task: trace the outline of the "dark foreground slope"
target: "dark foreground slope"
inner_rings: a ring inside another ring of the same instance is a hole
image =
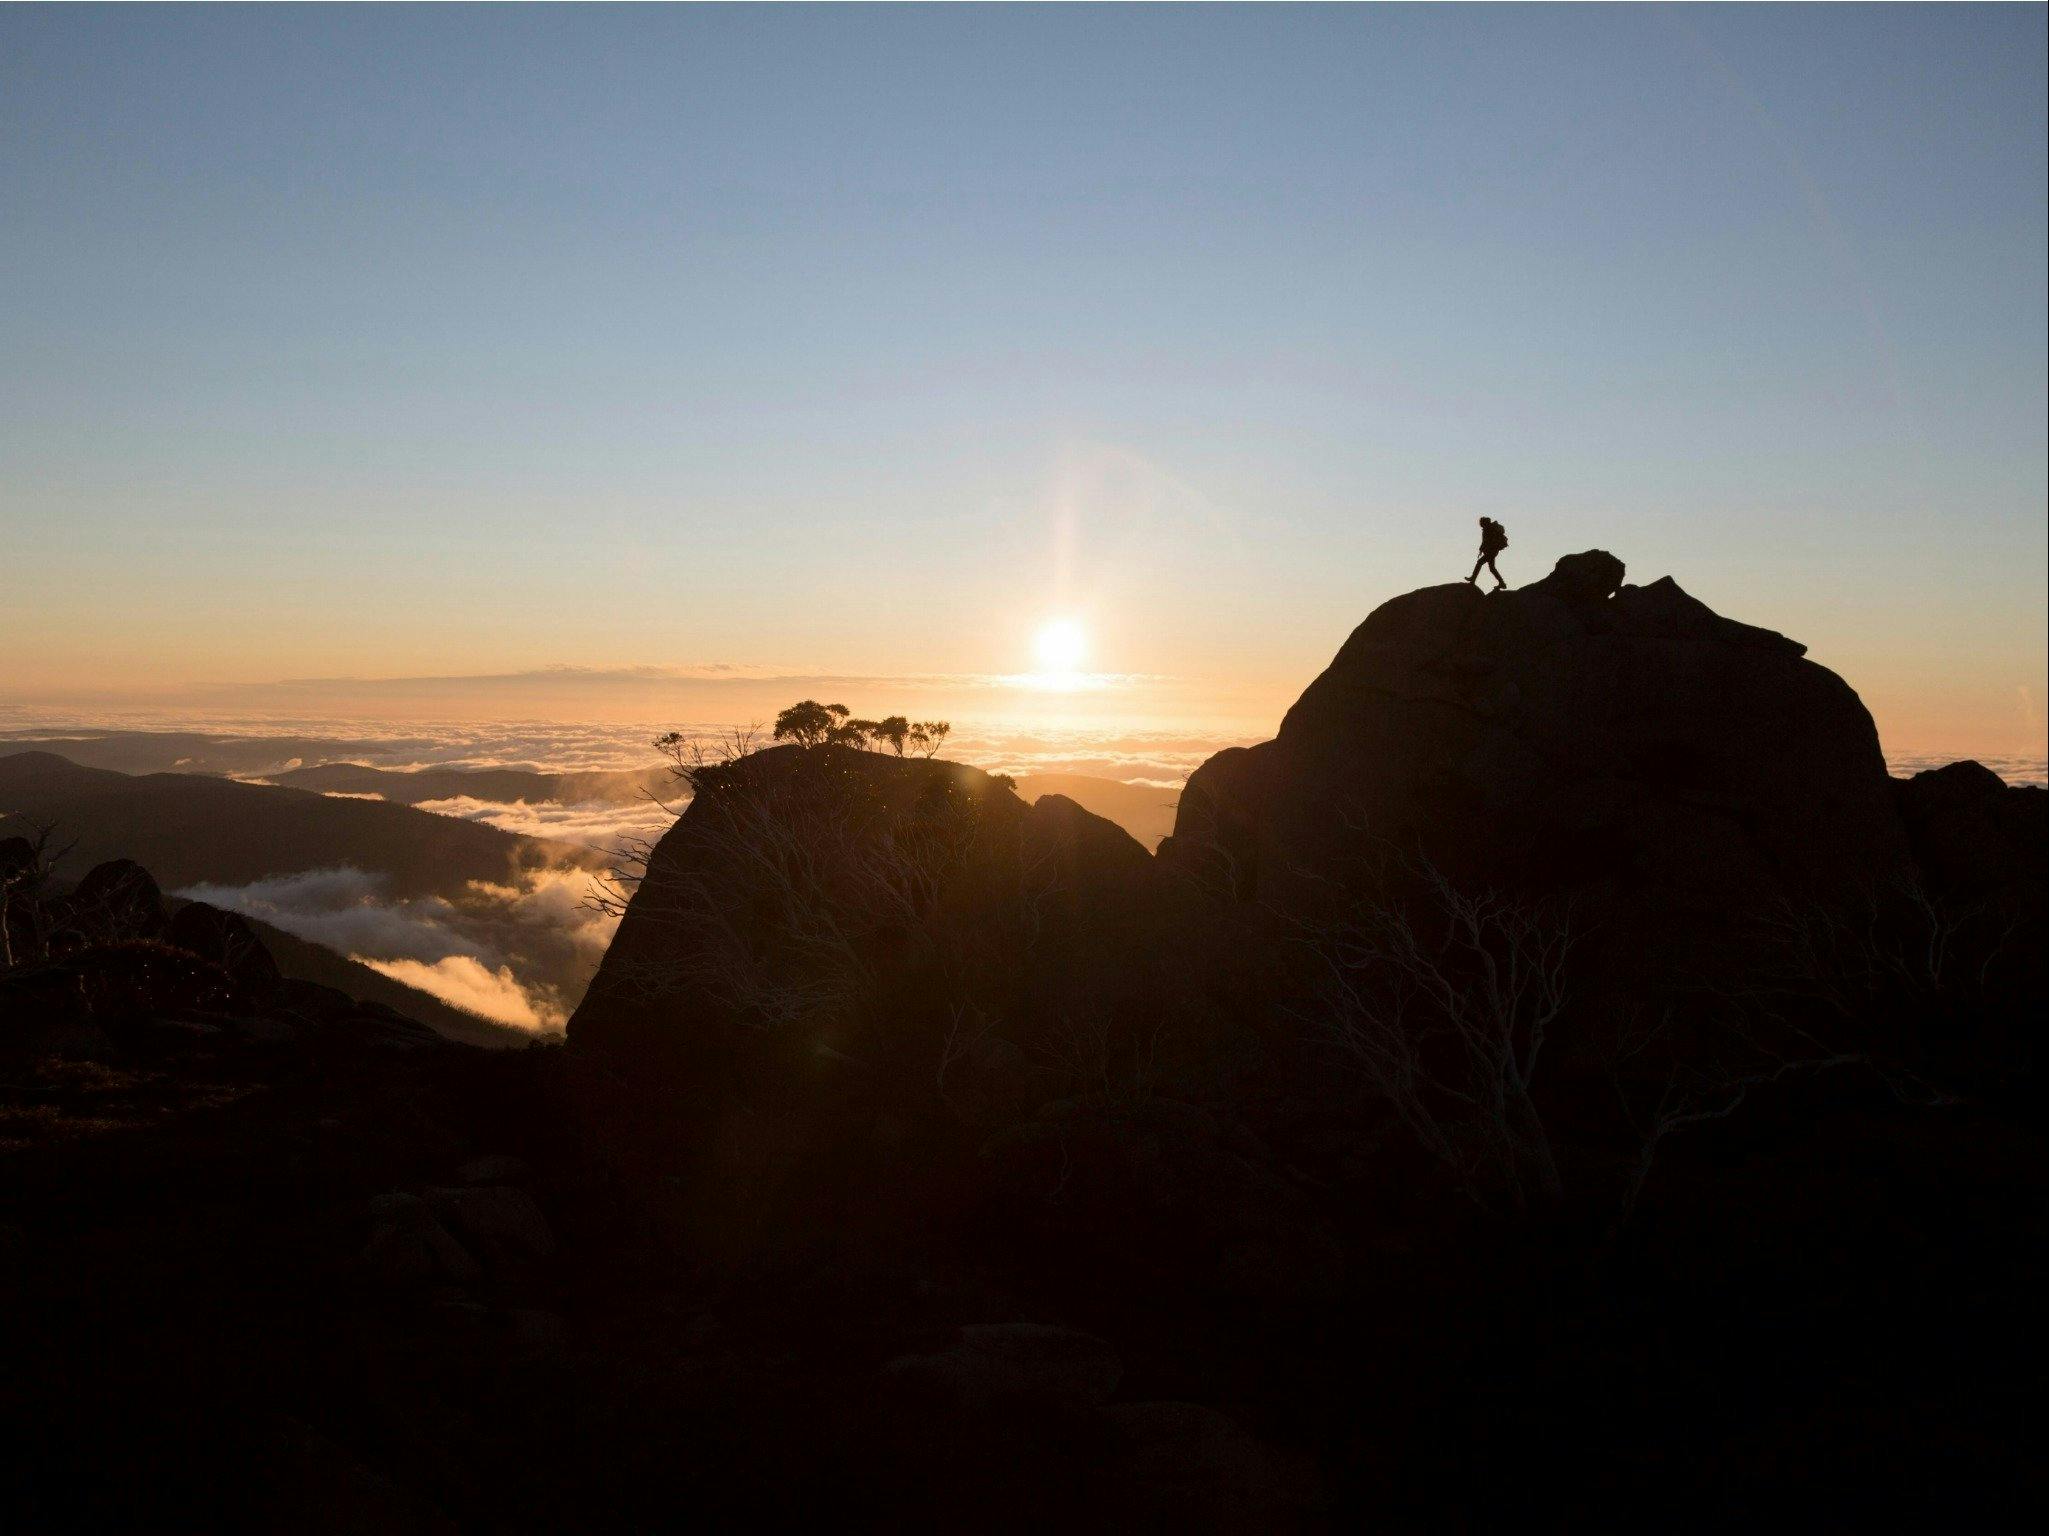
[[[395,1403],[423,1357],[384,1303],[390,1287],[491,1276],[502,1307],[482,1328],[518,1329],[509,1298],[534,1292],[528,1268],[554,1241],[509,1152],[532,1147],[562,1116],[534,1093],[544,1056],[460,1047],[389,1008],[283,972],[252,924],[197,902],[168,909],[147,872],[126,861],[97,866],[73,887],[55,887],[25,841],[0,839],[0,1437],[0,1505],[16,1530],[446,1530],[441,1514],[360,1461],[351,1436],[378,1431],[365,1400]]]
[[[1853,694],[1817,665],[1664,592],[1666,632],[1620,627],[1635,598],[1600,582],[1573,594],[1410,594],[1372,615],[1270,747],[1212,762],[1161,859],[1067,801],[1025,802],[974,770],[835,749],[767,751],[711,772],[656,854],[563,1049],[379,1051],[328,1033],[174,1052],[131,1023],[82,1054],[45,1033],[16,1070],[17,1104],[43,1129],[0,1154],[10,1273],[0,1401],[30,1527],[657,1530],[678,1525],[966,1530],[1720,1529],[1764,1519],[1836,1529],[2022,1525],[2044,1493],[2030,1434],[2049,1205],[2037,1076],[2045,801],[1965,766],[1889,782]],[[1783,759],[1776,774],[1718,755],[1723,733]]]

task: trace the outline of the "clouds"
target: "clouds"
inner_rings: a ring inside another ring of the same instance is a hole
[[[396,897],[382,874],[348,867],[311,870],[233,886],[201,883],[175,894],[233,910],[337,951],[462,1008],[520,1028],[549,1033],[563,1028],[611,938],[618,921],[587,906],[593,883],[586,871],[554,868],[509,873],[504,882],[472,881],[451,895]]]
[[[430,965],[414,960],[363,960],[374,970],[468,1012],[538,1033],[558,1031],[567,1020],[554,1010],[537,1011],[531,998],[519,985],[509,965],[492,970],[470,956],[452,955]]]
[[[617,802],[595,801],[563,802],[491,801],[469,795],[414,803],[417,810],[482,822],[516,834],[575,842],[603,851],[617,848],[634,839],[653,840],[666,830],[674,817],[646,801]]]

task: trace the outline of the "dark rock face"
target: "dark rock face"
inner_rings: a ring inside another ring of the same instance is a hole
[[[1238,897],[1313,914],[1335,883],[1370,890],[1380,867],[1425,859],[1462,884],[1593,893],[1623,946],[1653,965],[1667,935],[1694,924],[1735,918],[1797,893],[1875,885],[1904,877],[1912,863],[1871,719],[1851,689],[1782,636],[1721,618],[1666,577],[1644,588],[1621,585],[1622,563],[1594,550],[1561,560],[1552,575],[1524,590],[1484,595],[1465,583],[1420,590],[1388,601],[1368,617],[1285,717],[1276,741],[1216,756],[1190,779],[1167,857],[1185,870],[1224,865]]]
[[[1129,946],[1119,942],[1148,908],[1153,861],[1126,832],[1059,795],[1029,805],[974,768],[853,751],[789,747],[755,753],[710,779],[662,842],[568,1033],[580,1052],[624,1066],[729,1053],[739,1042],[759,1042],[798,1014],[822,1059],[877,1059],[923,1027],[1000,1018],[1021,1028],[1085,994],[1094,1006],[1127,989]]]
[[[736,1254],[764,1241],[814,1241],[837,1226],[842,1201],[909,1198],[921,1180],[952,1180],[972,1146],[930,1152],[901,1190],[888,1177],[851,1187],[859,1157],[875,1155],[878,1122],[919,1143],[997,1128],[1100,1071],[1128,1072],[1134,1035],[1157,1028],[1159,907],[1153,861],[1121,828],[1056,795],[1027,806],[1004,785],[973,768],[844,749],[782,747],[753,754],[704,778],[687,812],[663,838],[568,1034],[592,1121],[622,1156],[671,1168],[695,1205],[689,1222]]]

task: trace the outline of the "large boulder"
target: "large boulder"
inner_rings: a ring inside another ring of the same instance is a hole
[[[130,859],[114,859],[96,866],[87,872],[70,894],[66,909],[69,928],[84,942],[160,938],[167,916],[161,890],[149,872]]]
[[[1037,973],[1065,977],[1069,990],[1116,985],[1110,931],[1123,927],[1133,892],[1151,876],[1151,860],[1128,833],[1057,795],[1027,807],[1004,782],[969,767],[838,748],[779,747],[756,753],[702,777],[690,806],[658,844],[588,994],[567,1027],[572,1048],[620,1067],[729,1051],[737,1040],[761,1039],[801,1020],[807,1047],[864,1057],[901,1041],[907,1009],[1014,1014],[1027,951],[1058,950]],[[874,1039],[878,1020],[891,1039]]]
[[[1894,782],[1895,796],[1930,894],[1966,901],[1985,900],[2022,905],[2038,916],[2045,875],[2049,875],[2049,792],[2030,786],[2009,786],[1989,769],[1974,761],[1962,761]]]
[[[282,979],[278,966],[254,928],[241,915],[195,901],[182,904],[173,915],[164,934],[165,943],[216,964],[245,989],[265,995],[275,990]]]
[[[1073,1087],[1071,1078],[1132,1062],[1131,1040],[1159,1029],[1154,861],[1118,826],[1057,795],[1027,806],[1004,781],[968,767],[833,747],[766,749],[700,776],[690,806],[657,846],[594,981],[567,1028],[572,1065],[597,1143],[677,1193],[696,1239],[738,1257],[781,1234],[817,1241],[847,1220],[845,1205],[936,1198],[918,1182],[972,1160],[975,1139]],[[876,1170],[900,1155],[910,1164],[906,1178]]]
[[[1376,608],[1288,712],[1274,741],[1217,755],[1190,779],[1165,856],[1169,864],[1283,918],[1308,922],[1431,870],[1462,890],[1571,893],[1636,977],[1728,961],[1694,953],[1704,932],[1732,930],[1788,901],[1825,901],[1907,878],[1913,861],[1871,719],[1852,689],[1783,636],[1723,618],[1665,578],[1644,587],[1622,585],[1623,563],[1600,550],[1563,558],[1552,575],[1524,590],[1484,594],[1464,583],[1412,591]]]

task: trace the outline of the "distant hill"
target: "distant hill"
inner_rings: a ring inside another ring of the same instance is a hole
[[[1029,803],[1047,794],[1063,794],[1093,814],[1117,823],[1151,852],[1162,838],[1172,833],[1180,793],[1178,789],[1128,783],[1079,774],[1047,774],[1019,778],[1015,783],[1020,796]]]
[[[304,790],[181,773],[134,776],[81,766],[48,751],[32,751],[0,757],[0,836],[55,823],[62,842],[77,841],[68,861],[80,869],[111,858],[132,858],[153,871],[169,890],[201,882],[240,884],[275,875],[346,865],[380,871],[399,895],[435,894],[475,881],[503,881],[514,870],[552,864],[597,869],[600,857],[577,845],[519,836],[483,824],[416,811],[404,805],[330,797]]]
[[[297,763],[342,760],[381,751],[430,750],[431,740],[388,739],[375,741],[336,737],[215,734],[185,731],[80,731],[74,732],[0,732],[0,752],[38,749],[51,751],[76,764],[131,774],[170,772],[230,776],[268,775]]]

